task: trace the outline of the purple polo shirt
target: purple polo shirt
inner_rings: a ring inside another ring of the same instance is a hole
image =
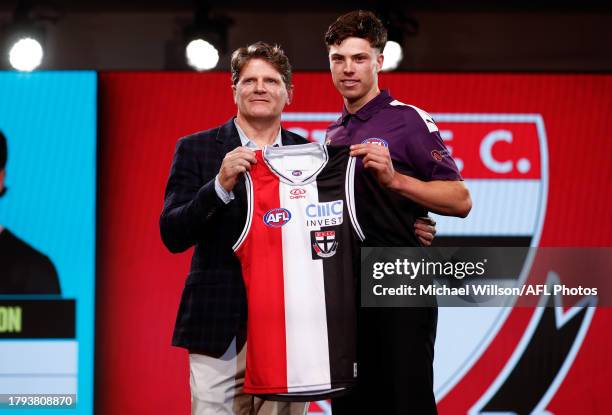
[[[344,108],[342,116],[327,129],[326,142],[331,145],[347,145],[372,142],[389,148],[394,167],[399,173],[417,178],[424,181],[439,180],[463,180],[441,137],[437,126],[430,115],[416,107],[404,104],[392,98],[385,90],[352,115]],[[416,218],[427,214],[426,209],[410,200],[381,187],[372,173],[364,169],[360,158],[356,163],[355,192],[358,220],[363,225],[367,245],[394,246],[419,246],[418,239],[414,233],[413,225]]]

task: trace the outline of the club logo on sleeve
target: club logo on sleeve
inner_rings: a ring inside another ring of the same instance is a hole
[[[432,156],[435,161],[442,161],[443,158],[449,155],[449,154],[448,150],[432,150],[431,153]]]
[[[363,144],[372,144],[379,145],[385,147],[389,147],[387,141],[381,138],[372,137],[366,139],[361,142]]]
[[[305,196],[306,190],[302,188],[295,188],[290,190],[290,194],[289,198],[292,199],[304,199],[307,197]]]
[[[343,221],[343,200],[334,200],[336,201],[314,203],[307,205],[305,209],[306,219],[306,227],[316,227],[318,228],[328,226],[340,225]]]
[[[327,258],[332,257],[336,253],[338,245],[338,241],[336,239],[336,232],[332,230],[325,231],[311,231],[311,240],[313,251],[313,259],[322,258]]]
[[[287,209],[283,208],[275,208],[270,210],[264,215],[263,220],[266,225],[270,227],[281,227],[288,223],[291,218],[291,213]]]

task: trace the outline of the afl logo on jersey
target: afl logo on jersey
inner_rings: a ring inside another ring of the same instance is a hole
[[[290,190],[290,199],[304,199],[307,197],[303,195],[306,193],[306,190],[302,188],[297,188]]]
[[[281,208],[275,208],[270,210],[264,215],[263,220],[266,225],[270,227],[281,227],[285,225],[291,218],[291,213],[287,209]]]
[[[388,147],[388,142],[381,138],[372,137],[366,139],[361,142],[363,144],[374,144],[379,145],[384,147]]]
[[[292,173],[292,175],[297,177],[302,175],[302,171],[300,170],[293,170]]]

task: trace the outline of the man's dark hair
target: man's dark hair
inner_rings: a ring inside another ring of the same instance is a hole
[[[6,165],[7,159],[7,145],[6,138],[2,132],[1,130],[0,133],[0,171],[4,169]]]
[[[382,22],[375,14],[369,11],[358,10],[339,16],[337,20],[330,25],[325,35],[325,40],[328,50],[333,45],[338,45],[348,38],[353,37],[362,38],[368,40],[371,46],[381,52],[382,52],[387,41],[387,31]]]
[[[288,58],[282,49],[277,45],[271,45],[260,41],[246,47],[242,47],[234,51],[231,58],[231,73],[233,86],[237,84],[242,70],[247,63],[252,59],[261,59],[272,65],[280,74],[287,89],[291,86],[291,66]]]

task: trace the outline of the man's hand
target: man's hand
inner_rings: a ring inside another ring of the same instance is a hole
[[[239,147],[226,154],[219,171],[219,183],[227,192],[231,192],[236,184],[240,174],[251,170],[251,165],[257,163],[254,151],[251,150],[244,147]]]
[[[384,146],[375,144],[357,144],[350,147],[351,150],[350,155],[355,157],[359,156],[363,156],[363,164],[365,168],[372,171],[375,175],[380,184],[384,187],[389,187],[392,183],[395,176],[395,172],[388,148]]]
[[[388,148],[374,144],[357,144],[350,147],[350,156],[363,156],[363,164],[365,168],[373,172],[378,182],[387,189],[408,198],[432,212],[444,215],[462,217],[466,217],[471,210],[472,204],[469,192],[462,180],[438,180],[424,181],[395,171],[392,162]]]
[[[422,245],[427,246],[431,246],[431,245],[436,233],[436,222],[432,218],[428,217],[421,217],[417,218],[414,225],[415,233]]]

